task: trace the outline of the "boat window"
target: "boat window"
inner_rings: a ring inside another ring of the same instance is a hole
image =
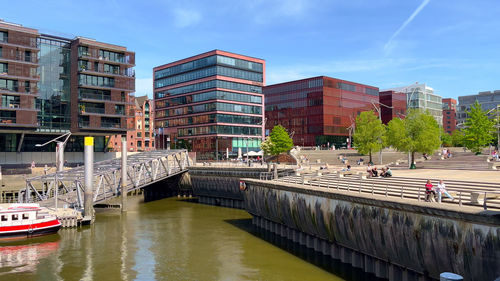
[[[1,221],[8,221],[8,219],[7,215],[2,215],[1,217]]]
[[[18,220],[18,214],[13,214],[12,216],[12,220]]]
[[[26,213],[22,215],[22,219],[24,220],[25,219],[29,219],[29,214],[26,214]]]

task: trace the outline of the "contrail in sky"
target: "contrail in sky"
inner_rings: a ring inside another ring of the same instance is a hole
[[[430,1],[431,0],[424,0],[420,5],[411,15],[399,28],[390,38],[384,46],[384,50],[387,52],[389,50],[392,43],[395,37],[397,37],[402,30],[412,21]]]

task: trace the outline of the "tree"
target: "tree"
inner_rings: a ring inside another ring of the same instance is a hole
[[[476,101],[471,107],[470,111],[467,111],[468,118],[466,120],[465,125],[463,130],[464,136],[464,145],[469,149],[477,154],[481,153],[483,147],[491,143],[493,137],[492,133],[495,130],[494,125],[494,121],[489,119],[485,111],[483,111],[480,104]]]
[[[372,153],[382,150],[385,131],[385,127],[382,123],[380,119],[375,115],[373,111],[363,111],[356,119],[356,130],[353,138],[358,151],[363,154],[368,154],[370,163],[372,162]]]
[[[293,146],[293,141],[284,127],[280,125],[276,125],[272,130],[269,137],[261,145],[261,147],[266,154],[277,155],[284,152],[288,152]]]
[[[415,159],[415,153],[417,152],[431,154],[440,147],[441,143],[440,136],[440,128],[433,116],[426,112],[425,113],[419,110],[411,109],[404,120],[397,118],[392,120],[388,123],[387,136],[387,142],[398,150],[411,153],[411,163],[414,163]]]
[[[440,136],[441,141],[444,147],[445,146],[452,146],[452,139],[451,135],[447,133],[444,129],[445,128],[441,128],[440,131],[441,131]]]
[[[463,141],[464,135],[462,131],[458,129],[457,129],[453,131],[451,137],[452,146],[456,147],[460,147],[464,146]]]

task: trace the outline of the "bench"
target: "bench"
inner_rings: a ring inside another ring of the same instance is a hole
[[[489,162],[488,164],[489,168],[494,169],[492,170],[497,170],[497,167],[500,167],[500,162],[496,161],[498,162]]]
[[[346,175],[352,175],[355,173],[351,171],[338,171],[337,175],[339,178],[343,178]]]
[[[476,204],[483,204],[485,199],[485,192],[471,192],[471,198],[470,196],[471,203]],[[496,193],[490,193],[486,192],[486,199],[496,199],[500,198],[500,194]]]

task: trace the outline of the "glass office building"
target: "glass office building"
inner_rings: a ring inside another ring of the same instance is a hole
[[[377,105],[379,101],[379,92],[378,88],[353,82],[322,76],[272,85],[264,87],[264,93],[266,101],[266,131],[279,124],[285,127],[292,136],[295,145],[306,146],[325,146],[348,147],[349,139],[355,119],[362,111],[374,110],[372,103]]]
[[[441,126],[443,125],[442,102],[442,97],[434,93],[434,89],[430,87],[425,84],[416,83],[408,86],[388,89],[383,91],[393,91],[398,92],[405,93],[407,97],[407,105],[408,109],[420,109],[429,112]]]
[[[259,151],[261,141],[263,137],[264,101],[262,90],[265,80],[265,61],[263,60],[218,50],[205,53],[154,68],[155,125],[159,136],[156,142],[158,147],[162,148],[168,145],[172,148],[187,148],[197,153],[197,159],[214,159],[217,154],[220,160],[229,150],[229,156],[236,156],[240,149],[243,153],[247,151]]]

